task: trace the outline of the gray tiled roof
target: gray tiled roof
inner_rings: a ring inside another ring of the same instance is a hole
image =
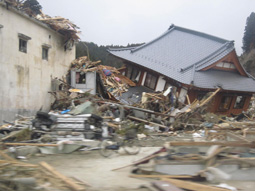
[[[226,40],[203,33],[171,25],[171,27],[163,34],[159,37],[139,47],[120,49],[109,49],[108,51],[115,56],[148,68],[171,78],[182,83],[191,84],[194,80],[195,75],[197,71],[214,63],[234,50],[234,42]],[[246,79],[250,82],[250,78],[243,78]],[[244,91],[248,91],[251,89],[246,89]],[[207,80],[204,75],[204,80]],[[215,79],[209,78],[213,81]]]
[[[224,71],[216,70],[209,70],[205,71],[199,71],[195,72],[194,77],[194,86],[202,88],[207,88],[214,89],[218,87],[219,86],[224,89],[227,90],[240,91],[244,91],[255,92],[255,81],[253,78],[249,78],[242,76],[237,73]]]

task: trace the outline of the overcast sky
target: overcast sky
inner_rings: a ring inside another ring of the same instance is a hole
[[[133,43],[149,42],[166,31],[171,24],[206,33],[223,38],[227,40],[234,40],[236,49],[238,55],[242,54],[242,40],[247,18],[251,12],[255,12],[255,0],[37,0],[43,6],[43,12],[51,16],[61,16],[67,18],[79,26],[82,33],[80,36],[83,41],[93,42],[99,45],[125,45]]]

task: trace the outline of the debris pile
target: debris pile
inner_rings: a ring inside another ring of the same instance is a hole
[[[134,178],[157,178],[161,181],[152,181],[152,185],[156,190],[160,190],[163,184],[171,186],[178,190],[182,189],[197,190],[197,189],[226,191],[227,189],[214,184],[225,183],[231,180],[254,181],[253,173],[255,169],[254,120],[254,99],[248,112],[232,117],[221,116],[206,112],[206,108],[220,89],[208,94],[202,99],[186,105],[179,102],[176,94],[168,89],[164,92],[154,93],[144,93],[141,98],[141,102],[134,105],[127,105],[118,100],[128,89],[135,84],[122,75],[119,70],[113,67],[98,65],[101,61],[93,62],[86,57],[82,57],[72,61],[69,73],[73,70],[81,75],[91,72],[97,73],[108,96],[107,99],[99,94],[95,95],[89,94],[90,90],[86,91],[72,87],[66,78],[60,79],[56,78],[52,79],[52,89],[49,93],[54,96],[55,100],[49,113],[38,111],[35,117],[26,117],[17,115],[17,120],[9,122],[0,127],[1,145],[5,152],[14,158],[25,159],[37,154],[65,154],[80,150],[90,151],[95,149],[99,149],[97,140],[102,140],[107,137],[116,134],[124,136],[131,132],[136,135],[140,141],[139,145],[148,146],[147,143],[158,146],[166,142],[160,150],[140,160],[114,170],[118,170],[130,166],[137,167],[130,176]],[[33,165],[22,163],[13,159],[7,160],[6,154],[0,154],[5,160],[0,161],[0,182],[3,182],[1,189],[17,187],[23,186],[26,191],[32,185],[38,190],[55,188],[63,190],[67,187],[73,190],[80,190],[84,189],[70,179],[60,174],[47,164]],[[48,175],[53,174],[56,179],[45,177],[45,169]],[[153,165],[149,172],[147,163]],[[192,182],[200,180],[203,184]],[[22,173],[28,171],[30,173]]]
[[[62,17],[51,17],[42,13],[41,14],[36,16],[36,19],[48,25],[54,30],[58,32],[63,35],[64,35],[65,39],[65,45],[66,47],[70,47],[74,46],[74,43],[78,41],[80,39],[78,35],[79,31],[78,32],[79,27],[67,19],[66,19]]]
[[[107,66],[101,65],[97,65],[101,62],[100,60],[95,62],[90,61],[87,56],[85,56],[83,57],[78,58],[71,63],[71,67],[70,70],[74,70],[81,73],[79,74],[81,75],[85,74],[84,73],[96,71],[99,75],[102,82],[103,87],[105,88],[109,97],[115,100],[116,100],[116,98],[122,95],[122,93],[126,92],[130,86],[135,86],[136,84],[128,78],[120,74],[119,70],[123,69],[124,68],[118,69],[114,67]]]
[[[74,70],[74,69],[85,73],[91,71],[95,71],[98,69],[95,66],[101,62],[100,60],[95,62],[90,61],[87,56],[83,56],[78,58],[73,61],[72,61],[70,70]]]
[[[74,43],[78,41],[80,39],[78,35],[79,31],[78,32],[79,27],[67,19],[66,19],[62,17],[51,17],[47,15],[45,15],[40,9],[40,14],[38,14],[38,12],[31,9],[30,7],[24,6],[24,1],[12,0],[4,0],[4,1],[8,6],[12,6],[12,7],[24,12],[25,13],[34,18],[48,25],[49,27],[63,35],[64,35],[65,39],[65,43],[64,45],[66,49],[68,49],[74,46]]]
[[[255,160],[254,159],[255,153],[254,151],[255,145],[252,138],[245,138],[229,131],[225,131],[225,136],[226,140],[223,141],[216,138],[212,141],[178,141],[166,142],[162,148],[148,156],[143,158],[128,165],[114,169],[113,172],[130,166],[134,166],[130,177],[135,178],[145,178],[160,179],[160,181],[152,182],[153,187],[157,190],[163,190],[159,188],[163,184],[170,183],[170,186],[177,187],[176,190],[186,189],[191,190],[215,190],[226,191],[232,186],[225,187],[227,182],[236,181],[254,181]],[[196,183],[194,182],[203,182],[201,183]]]
[[[30,190],[32,191],[37,190],[41,191],[50,190],[66,190],[64,191],[73,190],[78,191],[85,190],[85,186],[84,183],[76,184],[77,180],[73,180],[61,174],[57,171],[51,166],[45,162],[40,162],[39,165],[30,164],[18,161],[8,156],[4,152],[0,151],[0,157],[4,159],[0,163],[0,190],[15,191],[13,190],[25,191]],[[83,186],[79,185],[82,184]]]

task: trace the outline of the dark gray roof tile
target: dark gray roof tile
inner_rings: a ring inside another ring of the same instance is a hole
[[[193,81],[197,80],[197,84],[203,84],[203,87],[207,88],[197,75],[197,71],[198,71],[216,62],[234,50],[234,45],[233,41],[229,41],[213,36],[203,33],[195,31],[172,25],[165,33],[150,42],[138,47],[134,47],[121,49],[109,49],[108,51],[115,56],[148,68],[182,83],[189,84]],[[201,79],[206,79],[207,72],[202,74],[201,75]],[[247,80],[251,84],[250,78],[240,77],[243,81]],[[210,76],[212,81],[215,79]],[[248,90],[242,87],[244,91]],[[233,77],[230,73],[229,77]],[[230,87],[227,84],[226,87]]]

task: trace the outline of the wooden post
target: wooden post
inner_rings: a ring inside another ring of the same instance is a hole
[[[85,190],[85,188],[80,186],[80,185],[77,184],[67,177],[63,175],[57,171],[51,166],[45,162],[40,162],[39,164],[44,168],[54,175],[58,178],[60,179],[64,182],[72,189],[76,191],[81,191]]]

